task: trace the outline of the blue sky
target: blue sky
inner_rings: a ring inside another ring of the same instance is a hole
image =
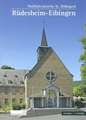
[[[31,69],[34,65],[36,63],[37,55],[36,51],[38,47],[40,44],[42,32],[43,24],[43,20],[45,20],[46,24],[45,26],[48,44],[52,47],[59,56],[63,62],[69,70],[74,76],[75,81],[76,80],[80,80],[80,66],[79,57],[82,51],[82,47],[80,43],[80,40],[83,35],[85,35],[84,29],[84,25],[86,22],[86,13],[85,15],[86,7],[86,0],[60,0],[20,0],[0,0],[0,66],[4,64],[12,66],[18,69]],[[77,7],[77,16],[75,17],[70,17],[66,18],[66,17],[58,17],[53,16],[51,17],[48,16],[44,17],[26,17],[12,16],[11,13],[12,8],[19,8],[28,7],[26,6],[30,4],[37,5],[44,5],[59,4],[57,5],[64,4],[68,4],[66,5],[75,4]]]

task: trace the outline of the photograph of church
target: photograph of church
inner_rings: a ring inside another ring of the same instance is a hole
[[[54,50],[50,47],[48,47],[47,38],[46,39],[45,29],[43,29],[42,37],[41,41],[41,45],[38,47],[37,52],[37,63],[25,76],[26,81],[27,85],[27,101],[29,101],[29,107],[37,107],[35,108],[42,107],[72,107],[72,88],[73,76],[68,70],[57,55]]]
[[[63,63],[59,57],[55,52],[52,47],[49,47],[48,44],[46,36],[45,29],[43,28],[41,43],[37,50],[37,62],[31,70],[4,70],[0,69],[0,107],[2,107],[6,104],[13,104],[13,102],[17,102],[21,105],[24,101],[25,103],[27,108],[44,108],[48,107],[50,108],[54,107],[59,108],[67,108],[72,107],[72,96],[73,98],[72,90],[73,76],[66,67]]]

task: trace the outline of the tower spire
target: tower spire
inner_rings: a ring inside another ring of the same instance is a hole
[[[41,40],[41,44],[38,48],[37,50],[38,62],[43,58],[48,51],[49,49],[46,37],[45,29],[43,25],[42,37]]]
[[[41,47],[47,47],[48,45],[46,37],[45,28],[43,27],[42,37],[41,42]]]

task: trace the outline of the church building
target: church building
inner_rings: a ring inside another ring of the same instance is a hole
[[[49,47],[47,41],[45,30],[43,27],[43,29],[41,41],[41,43],[37,50],[37,62],[35,66],[27,73],[25,75],[25,88],[26,92],[25,98],[26,96],[26,101],[27,107],[39,108],[43,108],[50,107],[48,108],[54,107],[59,108],[72,107],[72,90],[73,76],[66,67],[63,63],[59,57],[55,52],[52,47]]]
[[[14,103],[21,104],[25,103],[27,108],[31,107],[36,108],[44,108],[48,107],[50,108],[54,107],[59,108],[72,107],[72,90],[73,76],[68,70],[59,57],[55,52],[52,47],[49,47],[47,41],[45,30],[43,27],[43,29],[41,41],[41,43],[37,50],[37,62],[35,66],[30,70],[19,70],[13,69],[15,70],[7,69],[0,69],[0,109],[9,105],[10,106],[12,107]]]

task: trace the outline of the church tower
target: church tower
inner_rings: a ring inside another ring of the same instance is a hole
[[[41,43],[37,50],[38,62],[43,58],[48,51],[49,48],[48,45],[46,36],[45,29],[44,27],[42,33]]]

